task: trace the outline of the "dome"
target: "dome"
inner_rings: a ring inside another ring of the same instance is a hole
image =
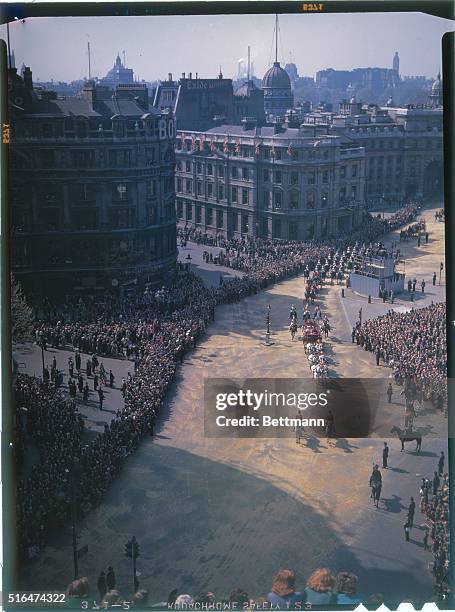
[[[262,88],[272,88],[287,89],[291,89],[291,85],[290,78],[286,71],[280,67],[280,62],[274,62],[273,67],[270,68],[265,74],[262,81]]]

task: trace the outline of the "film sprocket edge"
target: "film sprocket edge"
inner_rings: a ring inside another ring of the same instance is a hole
[[[401,601],[452,608],[450,493],[453,447],[451,327],[451,243],[454,16],[451,3],[272,3],[164,3],[146,4],[2,4],[1,59],[2,373],[3,606],[5,610],[70,608],[283,610],[397,607]]]

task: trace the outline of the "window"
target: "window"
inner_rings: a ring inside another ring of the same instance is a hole
[[[243,188],[242,191],[242,204],[244,205],[248,205],[249,203],[249,198],[248,189]]]
[[[180,162],[179,160],[176,164],[176,168],[178,171],[182,171],[183,167],[181,160]]]
[[[325,184],[327,184],[329,180],[329,173],[326,169],[322,174],[322,182]]]
[[[346,168],[343,166],[341,166],[340,169],[340,178],[345,178],[346,176]]]
[[[220,200],[224,199],[224,187],[223,185],[219,185],[218,188],[218,199]]]
[[[277,184],[281,184],[282,182],[282,172],[280,171],[275,171],[275,183]]]
[[[213,221],[213,209],[210,207],[209,206],[206,210],[206,224],[208,225],[212,225]]]
[[[289,208],[292,209],[298,209],[299,207],[299,193],[296,191],[291,191],[290,193],[289,204]]]
[[[290,184],[293,185],[297,185],[298,183],[298,179],[299,177],[298,172],[291,172],[290,177]]]
[[[55,160],[54,151],[49,149],[50,150],[44,150],[40,151],[40,155],[41,167],[44,168],[54,168],[55,166]]]
[[[213,167],[211,163],[207,164],[207,175],[213,175]]]
[[[231,171],[231,175],[233,179],[237,179],[238,177],[238,168],[236,166],[232,166]]]
[[[276,191],[274,194],[274,205],[275,209],[281,209],[282,205],[282,195],[281,191]]]
[[[351,175],[353,178],[357,177],[357,165],[353,165],[351,169]]]
[[[357,197],[357,187],[356,185],[352,185],[351,188],[351,199],[355,200]]]
[[[344,202],[346,198],[346,187],[343,186],[339,191],[339,200],[340,202]]]
[[[196,186],[197,184],[197,194],[198,196],[202,195],[202,181],[197,181]]]
[[[185,191],[188,193],[192,193],[192,180],[188,179],[186,179],[185,182]]]
[[[184,218],[183,217],[183,203],[181,200],[177,200],[177,217],[180,219]]]
[[[129,199],[130,195],[130,185],[127,183],[117,183],[113,185],[113,192],[112,199],[115,201],[125,201]]]
[[[232,215],[232,229],[233,231],[237,231],[238,229],[238,214],[235,212],[233,212]]]
[[[72,151],[72,165],[77,168],[91,168],[95,166],[95,152],[92,150],[80,150],[76,151]]]
[[[316,173],[312,172],[308,174],[308,184],[313,185],[315,184],[315,174]]]
[[[186,161],[185,164],[185,171],[187,172],[191,172],[191,163],[190,161]]]
[[[219,228],[223,228],[223,211],[221,210],[217,210],[216,213],[216,227]]]
[[[198,169],[196,170],[198,174],[201,174],[202,172],[202,164],[199,162],[198,161],[196,168]]]
[[[135,212],[133,208],[118,208],[110,211],[110,223],[113,228],[126,228],[134,226],[135,222]]]
[[[249,227],[248,219],[248,215],[242,215],[242,225],[241,232],[244,233],[248,233]]]
[[[323,192],[321,195],[321,207],[323,208],[327,207],[328,199],[328,194],[327,192]]]
[[[218,166],[218,177],[220,178],[224,178],[224,167],[222,166]]]
[[[270,191],[266,190],[263,193],[263,204],[264,208],[269,208],[271,204],[271,197]]]
[[[265,182],[269,182],[270,178],[269,177],[269,171],[268,169],[264,169],[263,172],[263,181]]]
[[[275,156],[277,160],[281,160],[282,158],[282,153],[281,149],[276,149],[275,152]]]
[[[249,178],[248,168],[247,167],[243,167],[242,170],[242,179],[244,180],[248,180]]]
[[[182,187],[183,187],[182,183],[182,179],[181,178],[177,178],[177,192],[182,192]]]
[[[207,197],[213,197],[213,183],[209,182],[207,182]]]
[[[292,240],[296,240],[297,238],[297,224],[295,223],[289,223],[289,239]]]
[[[232,187],[231,190],[231,200],[234,204],[235,203],[239,200],[237,198],[238,196],[238,192],[237,187]]]
[[[196,218],[195,220],[197,224],[199,224],[201,223],[202,215],[201,210],[201,206],[196,206],[195,214]]]
[[[187,202],[186,205],[186,219],[188,220],[192,220],[192,206],[191,202]]]
[[[309,192],[307,195],[307,208],[310,209],[314,209],[315,205],[315,196],[314,192]]]
[[[109,150],[109,167],[117,168],[124,167],[129,167],[131,164],[131,151],[127,149],[123,150]]]

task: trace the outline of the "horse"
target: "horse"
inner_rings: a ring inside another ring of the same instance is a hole
[[[298,326],[296,320],[293,320],[290,325],[290,328],[289,326],[292,341],[294,341],[294,339],[298,329]]]
[[[373,480],[370,485],[372,490],[371,492],[371,496],[373,499],[373,504],[378,508],[381,493],[382,485],[381,481],[377,480]]]
[[[416,452],[419,452],[421,449],[422,436],[420,434],[411,432],[407,433],[407,431],[403,430],[396,426],[391,429],[391,433],[396,433],[402,445],[400,453],[404,451],[404,443],[409,442],[416,441]]]

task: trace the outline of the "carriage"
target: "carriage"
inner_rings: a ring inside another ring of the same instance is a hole
[[[312,342],[316,342],[322,339],[321,329],[319,325],[316,321],[312,320],[306,320],[303,324],[302,328],[303,336],[303,343]]]

